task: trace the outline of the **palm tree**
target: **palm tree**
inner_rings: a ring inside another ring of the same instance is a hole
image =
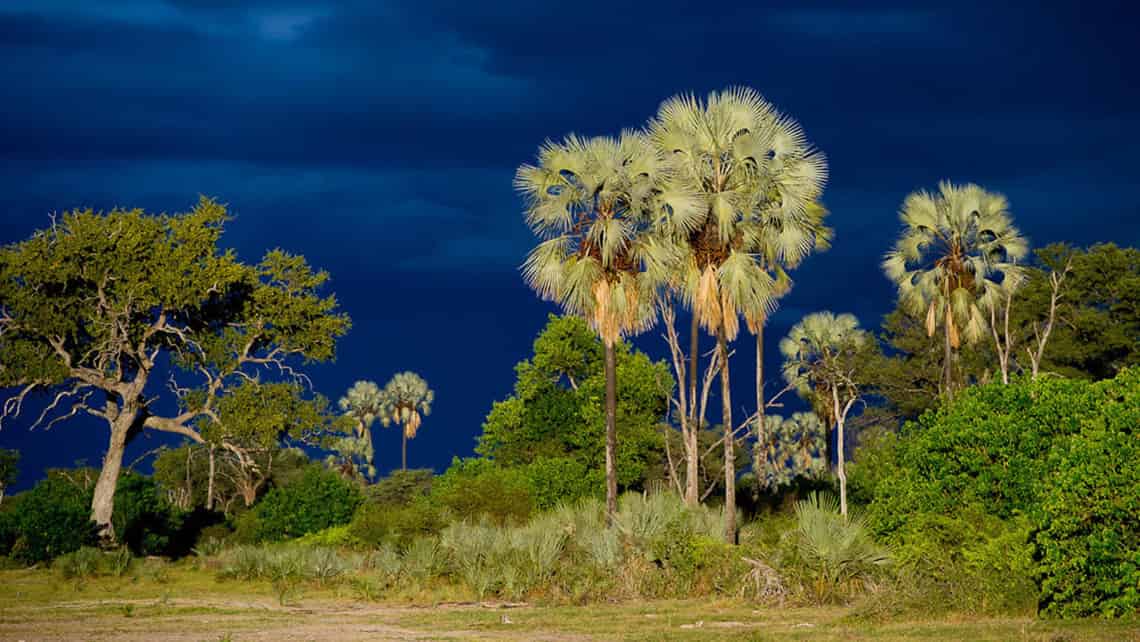
[[[862,350],[872,344],[873,336],[860,328],[857,318],[850,314],[835,315],[827,311],[806,315],[780,343],[780,349],[785,358],[783,373],[788,383],[794,385],[802,396],[811,399],[819,414],[837,427],[837,474],[840,484],[840,501],[842,515],[847,515],[845,460],[845,419],[860,396],[856,373],[860,364],[867,356]]]
[[[368,477],[375,477],[374,452],[371,427],[375,421],[384,415],[384,393],[375,382],[362,380],[355,383],[338,402],[338,406],[343,413],[355,421],[353,443],[344,445],[341,450],[347,453],[356,454],[364,459]]]
[[[624,131],[620,138],[567,136],[561,143],[548,142],[540,148],[536,165],[524,164],[517,171],[514,185],[524,198],[527,223],[542,241],[530,252],[522,268],[525,280],[542,298],[558,302],[568,313],[584,316],[604,343],[606,449],[605,453],[607,512],[610,521],[617,508],[616,451],[616,343],[624,336],[636,334],[653,325],[658,290],[674,252],[668,239],[648,232],[660,215],[677,222],[695,211],[695,203],[660,189],[667,172],[662,158],[643,135]]]
[[[975,184],[957,185],[942,181],[937,194],[921,191],[913,192],[904,200],[900,214],[904,229],[893,250],[887,253],[882,265],[887,277],[897,285],[900,305],[915,317],[924,315],[928,336],[933,336],[939,324],[943,328],[944,360],[941,386],[944,394],[952,394],[952,360],[963,339],[971,345],[983,335],[987,326],[983,310],[999,305],[1003,297],[1003,284],[1011,285],[1021,280],[1020,268],[1015,264],[1028,253],[1027,242],[1013,225],[1006,198],[1000,194],[988,192]]]
[[[406,371],[397,374],[387,383],[382,393],[384,401],[379,418],[385,427],[391,421],[402,427],[401,470],[407,470],[407,441],[414,438],[422,422],[422,417],[430,415],[431,405],[434,401],[434,393],[423,378],[411,371]]]
[[[779,113],[753,89],[737,88],[711,93],[704,102],[689,94],[665,100],[649,127],[654,144],[670,159],[669,192],[699,195],[702,204],[699,218],[685,217],[670,230],[684,250],[678,262],[675,283],[681,297],[692,312],[694,325],[690,338],[690,384],[693,388],[699,350],[696,323],[717,337],[721,386],[726,483],[725,540],[735,542],[735,457],[729,386],[728,342],[736,338],[740,314],[747,313],[758,319],[768,315],[783,284],[769,272],[770,266],[804,254],[815,244],[810,206],[820,194],[826,177],[826,161],[808,145],[798,123]],[[769,242],[773,264],[766,263],[758,250]]]
[[[825,461],[827,428],[814,412],[796,412],[787,419],[776,414],[765,417],[767,440],[757,442],[754,447],[754,471],[760,487],[771,491],[790,484],[800,477],[814,479],[822,475],[828,468]]]

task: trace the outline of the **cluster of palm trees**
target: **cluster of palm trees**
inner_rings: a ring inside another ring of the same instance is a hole
[[[696,401],[700,327],[716,338],[716,347],[706,370],[705,399],[712,375],[719,373],[725,466],[726,540],[735,540],[735,436],[730,396],[729,344],[737,338],[742,320],[757,342],[756,412],[744,425],[754,425],[762,447],[765,438],[763,352],[764,323],[792,284],[788,273],[813,252],[828,249],[832,236],[820,198],[828,173],[824,156],[810,145],[799,125],[750,88],[732,88],[706,96],[681,95],[666,100],[642,129],[623,131],[618,138],[570,136],[541,146],[536,162],[518,168],[514,184],[524,199],[526,221],[540,240],[521,267],[526,281],[541,296],[590,321],[605,346],[606,494],[609,515],[616,511],[616,400],[615,343],[650,328],[661,315],[671,325],[675,301],[692,313],[688,354],[674,346],[674,369],[679,379],[678,404],[686,463],[685,501],[699,502],[697,437],[705,405]],[[906,230],[882,264],[908,311],[924,314],[930,336],[942,326],[946,345],[943,388],[950,395],[952,360],[962,341],[977,341],[987,324],[983,312],[1001,304],[1022,280],[1017,263],[1028,251],[1024,240],[1012,225],[1005,199],[973,185],[942,184],[937,195],[919,191],[906,198],[901,215]],[[841,450],[844,420],[860,397],[854,373],[862,349],[873,340],[852,315],[817,314],[805,318],[781,343],[789,386],[814,399],[828,425],[836,425]],[[842,508],[847,509],[842,449],[838,458]]]
[[[410,370],[394,375],[382,389],[374,382],[365,380],[357,381],[338,402],[339,409],[354,421],[354,433],[349,444],[339,450],[349,453],[351,459],[360,459],[358,472],[370,477],[376,476],[371,428],[378,419],[385,428],[393,423],[400,427],[402,435],[401,468],[407,470],[407,440],[415,438],[424,416],[430,415],[435,393],[422,377]]]

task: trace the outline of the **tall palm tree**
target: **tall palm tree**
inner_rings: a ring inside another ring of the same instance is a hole
[[[1004,195],[988,192],[976,184],[956,185],[943,180],[936,194],[920,191],[908,194],[899,213],[905,228],[894,248],[886,254],[882,266],[888,278],[896,284],[901,306],[916,317],[924,315],[928,335],[933,336],[939,324],[943,329],[944,359],[941,387],[944,394],[952,394],[952,360],[964,337],[967,344],[974,344],[983,334],[987,326],[984,310],[1000,304],[1004,284],[1011,285],[1021,280],[1021,272],[1016,263],[1028,253],[1027,241],[1013,224]]]
[[[650,327],[655,320],[657,292],[675,253],[668,239],[650,232],[652,225],[662,214],[679,225],[696,211],[695,201],[661,191],[667,170],[661,156],[643,135],[624,131],[620,138],[567,136],[561,143],[548,142],[540,148],[536,165],[524,164],[516,171],[515,186],[525,201],[526,221],[541,241],[529,254],[522,268],[525,280],[542,298],[559,303],[568,313],[584,316],[604,343],[607,514],[611,519],[616,510],[616,343],[624,336],[636,334]]]
[[[811,399],[819,415],[835,425],[837,437],[836,469],[840,484],[841,513],[847,515],[845,460],[845,423],[847,415],[860,397],[857,374],[860,364],[866,357],[863,349],[872,344],[873,336],[860,328],[857,318],[850,314],[833,315],[830,311],[806,315],[780,343],[780,349],[785,358],[783,373],[788,383],[794,385],[802,396]]]
[[[401,470],[407,470],[407,441],[415,437],[422,422],[422,417],[430,414],[435,395],[423,378],[410,370],[394,375],[385,386],[382,393],[384,398],[383,409],[378,416],[384,426],[393,421],[402,428]]]
[[[821,203],[814,201],[808,204],[806,211],[807,221],[795,221],[792,231],[797,234],[808,232],[815,243],[809,248],[802,245],[780,242],[782,228],[770,227],[765,229],[766,234],[759,240],[757,249],[767,269],[773,272],[778,286],[775,295],[778,301],[790,291],[792,283],[787,271],[796,267],[807,257],[810,251],[825,251],[830,249],[834,231],[823,222],[829,213]],[[756,371],[755,375],[757,411],[756,420],[758,442],[762,445],[767,441],[769,423],[765,421],[766,402],[764,392],[764,371],[763,367],[764,351],[764,327],[770,313],[768,309],[762,308],[758,310],[744,310],[744,316],[749,332],[754,335],[756,346]],[[788,248],[781,258],[779,252],[782,247]]]
[[[735,542],[735,457],[729,386],[728,342],[735,339],[739,326],[739,315],[747,312],[757,318],[768,315],[782,286],[757,251],[766,242],[772,242],[771,255],[778,262],[807,252],[815,243],[809,206],[820,195],[826,176],[826,161],[809,146],[798,124],[775,110],[760,94],[749,88],[734,88],[712,93],[703,101],[687,94],[664,101],[650,126],[651,138],[671,162],[670,192],[700,195],[702,215],[695,222],[688,217],[671,231],[684,250],[677,264],[676,288],[698,323],[717,338],[720,372],[726,484],[725,540]],[[696,370],[699,346],[695,324],[690,339],[690,378]]]
[[[375,382],[362,380],[357,382],[338,400],[338,406],[343,413],[355,421],[353,450],[363,456],[369,477],[375,477],[374,452],[371,427],[384,413],[384,393]]]

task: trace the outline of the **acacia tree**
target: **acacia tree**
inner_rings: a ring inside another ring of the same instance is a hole
[[[625,131],[619,139],[600,137],[586,139],[571,134],[560,143],[546,142],[539,151],[537,164],[519,166],[514,183],[524,200],[527,223],[542,240],[529,254],[523,266],[524,279],[542,298],[559,303],[567,313],[584,317],[601,338],[604,346],[607,520],[612,520],[617,500],[616,454],[616,343],[624,336],[640,333],[654,323],[658,287],[666,275],[672,249],[666,238],[648,233],[662,211],[678,226],[694,213],[693,202],[682,194],[661,191],[666,169],[660,155],[643,135]]]
[[[357,473],[363,473],[370,478],[375,477],[374,451],[371,426],[384,415],[384,393],[375,382],[362,380],[355,383],[338,402],[339,410],[354,421],[354,431],[352,437],[339,440],[334,448],[346,458],[346,463]]]
[[[347,316],[338,312],[335,297],[318,294],[329,275],[313,271],[302,258],[274,249],[257,265],[248,265],[217,245],[228,217],[224,206],[204,197],[189,213],[151,216],[139,210],[73,211],[29,239],[0,249],[0,386],[16,388],[0,411],[0,420],[18,415],[27,396],[37,391],[46,392],[46,407],[31,426],[48,426],[83,413],[104,420],[110,429],[108,445],[92,500],[92,517],[105,537],[112,537],[111,520],[115,490],[127,441],[144,430],[166,431],[203,444],[207,426],[223,435],[230,429],[218,404],[241,384],[249,385],[245,396],[258,387],[257,372],[270,372],[307,383],[296,363],[328,360],[334,357],[336,341],[350,326]],[[167,398],[177,400],[178,410],[165,413],[160,373],[168,370]]]
[[[860,364],[868,358],[866,349],[873,346],[873,339],[869,333],[859,328],[857,318],[850,314],[834,315],[828,311],[806,315],[780,343],[780,349],[785,358],[783,369],[785,379],[797,388],[801,395],[812,398],[821,406],[824,399],[837,432],[837,457],[836,468],[840,486],[841,513],[846,517],[847,509],[845,462],[845,425],[848,414],[861,397],[857,375]]]
[[[820,194],[827,175],[825,158],[809,146],[798,124],[775,110],[760,94],[746,87],[711,93],[704,102],[691,95],[674,97],[664,102],[650,126],[652,140],[670,162],[668,191],[699,198],[699,213],[673,222],[665,229],[682,248],[671,283],[694,316],[690,332],[689,397],[695,399],[699,344],[698,323],[716,337],[720,378],[726,484],[726,541],[735,541],[734,431],[729,386],[728,342],[734,340],[739,328],[739,315],[746,314],[758,321],[766,317],[785,285],[771,271],[774,266],[798,260],[815,246],[821,218],[808,210]],[[695,446],[687,449],[690,475],[697,455]],[[700,422],[693,416],[690,439],[694,438]],[[693,503],[695,490],[691,481],[686,496]]]
[[[382,393],[383,404],[378,416],[384,426],[393,421],[401,428],[402,437],[401,470],[407,470],[407,441],[415,437],[422,422],[422,417],[430,414],[435,395],[423,378],[410,370],[396,374],[386,385]]]
[[[1021,268],[1015,264],[1028,253],[1027,242],[1013,225],[1006,198],[973,184],[961,186],[943,181],[936,195],[920,190],[907,196],[899,213],[905,230],[882,264],[884,271],[897,288],[900,305],[915,316],[924,316],[927,334],[932,337],[940,324],[943,329],[943,354],[942,393],[953,394],[953,357],[964,339],[970,345],[982,337],[987,326],[985,309],[998,309],[1006,293],[1022,281]]]

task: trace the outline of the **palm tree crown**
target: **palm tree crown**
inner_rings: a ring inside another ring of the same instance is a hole
[[[1028,253],[1027,242],[1012,222],[1005,197],[972,184],[961,186],[943,181],[936,195],[921,190],[908,195],[904,201],[900,215],[904,228],[902,235],[883,261],[883,269],[898,288],[900,304],[913,315],[925,317],[928,335],[933,335],[937,326],[944,325],[950,346],[957,349],[963,336],[969,344],[980,338],[987,327],[983,310],[998,303],[1005,287],[1013,287],[1022,277],[1016,263]]]
[[[383,391],[384,401],[384,410],[379,417],[385,426],[391,421],[402,426],[405,438],[414,438],[422,422],[422,417],[430,415],[431,406],[434,401],[434,391],[429,388],[425,380],[414,372],[408,371],[396,374],[386,385]]]
[[[801,395],[809,398],[813,392],[829,392],[833,386],[843,387],[852,385],[843,369],[850,366],[850,358],[860,349],[871,342],[872,337],[867,331],[860,329],[857,318],[849,313],[838,315],[825,311],[807,315],[789,331],[788,335],[780,341],[779,348],[785,359],[783,373],[786,381],[794,386]],[[834,422],[835,417],[826,417]]]
[[[768,272],[774,266],[796,264],[817,245],[817,235],[826,235],[822,222],[823,209],[811,207],[821,193],[827,174],[825,158],[808,144],[801,128],[794,120],[777,112],[760,94],[746,87],[711,93],[704,102],[690,95],[677,96],[663,103],[649,130],[655,145],[668,156],[670,169],[667,192],[701,199],[698,212],[672,220],[672,233],[683,241],[676,284],[684,301],[711,333],[722,326],[729,341],[737,335],[739,312],[757,316],[771,309],[775,297],[786,288],[786,274]]]
[[[661,185],[667,171],[662,158],[643,135],[625,131],[619,138],[599,137],[588,139],[570,135],[561,143],[548,142],[541,147],[536,165],[524,164],[516,171],[515,187],[524,197],[527,223],[542,240],[529,254],[523,266],[524,279],[545,299],[559,302],[567,312],[585,317],[606,343],[611,345],[623,336],[646,330],[655,320],[656,288],[665,278],[674,250],[666,238],[648,232],[661,216],[677,219],[693,215],[697,202],[683,194],[662,193]]]

